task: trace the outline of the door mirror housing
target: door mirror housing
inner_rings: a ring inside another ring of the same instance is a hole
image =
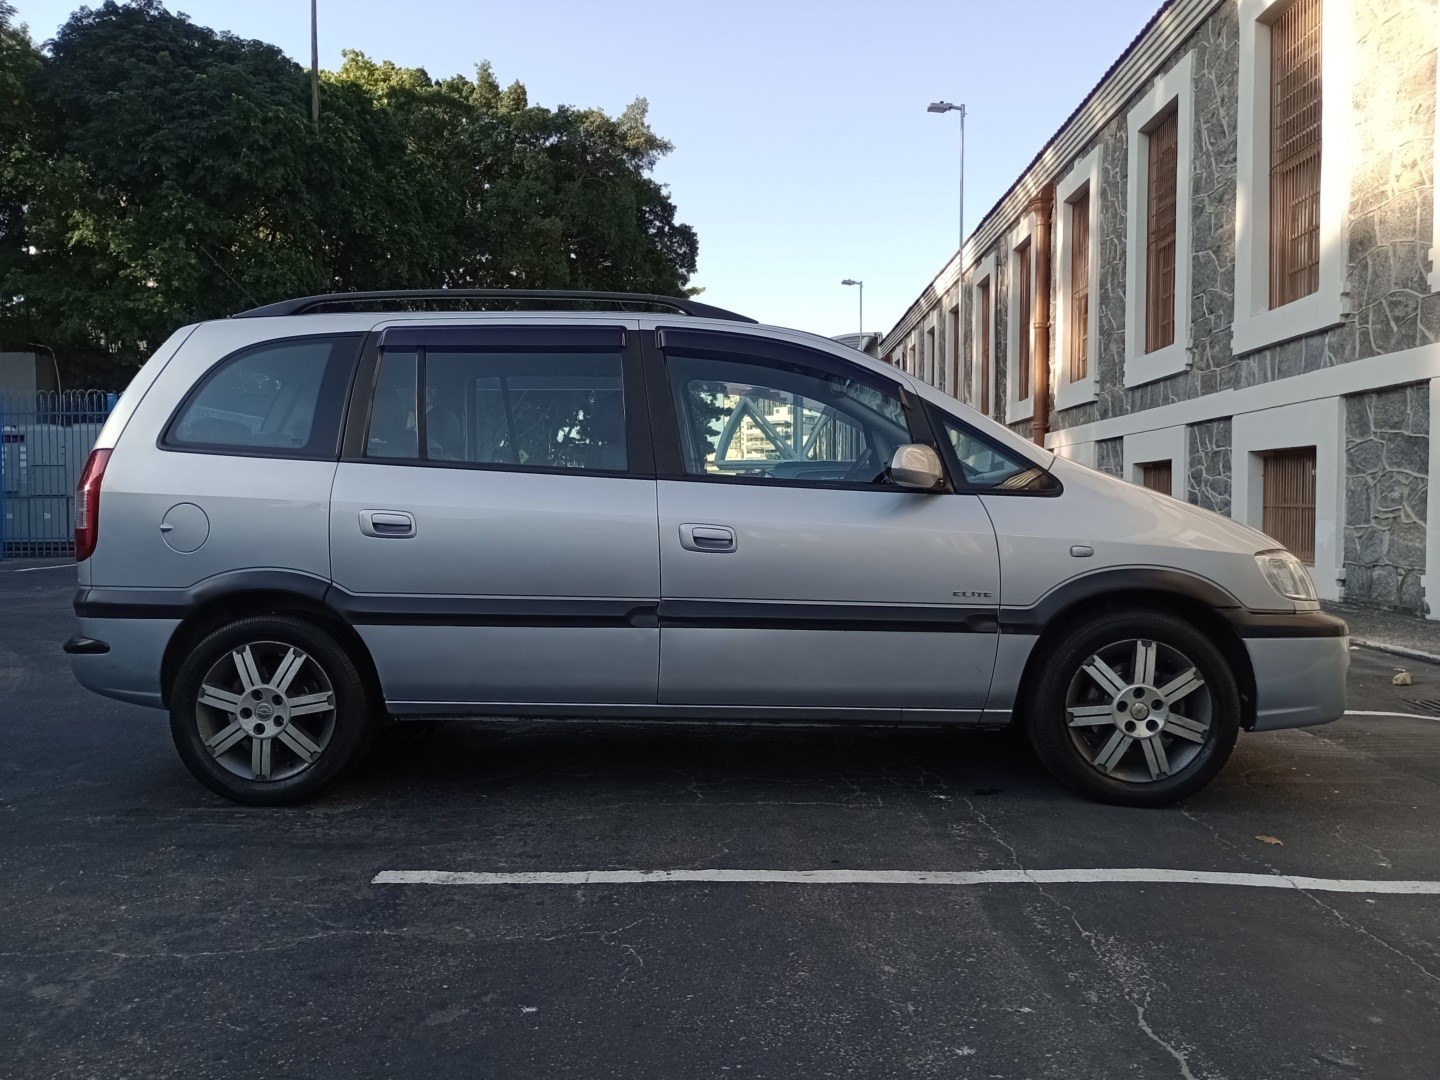
[[[925,444],[912,443],[897,447],[892,457],[889,468],[889,477],[897,486],[920,491],[935,491],[943,485],[944,476],[941,461],[933,448]]]

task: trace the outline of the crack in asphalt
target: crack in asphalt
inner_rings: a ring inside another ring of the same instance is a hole
[[[1159,1034],[1149,1022],[1147,1015],[1156,981],[1145,961],[1129,956],[1115,944],[1114,939],[1103,939],[1081,923],[1074,909],[1060,899],[1042,884],[1036,882],[1035,887],[1044,898],[1067,917],[1135,1012],[1138,1029],[1176,1062],[1183,1080],[1200,1080],[1190,1068],[1190,1055],[1195,1049],[1187,1045],[1183,1050]],[[1015,848],[969,797],[962,797],[963,802],[992,839],[1008,853],[1015,869],[1023,871],[1024,867]],[[1212,1080],[1223,1080],[1220,1074],[1206,1072],[1206,1077]]]
[[[1371,941],[1404,960],[1430,980],[1440,983],[1440,978],[1415,957],[1354,921],[1311,890],[1296,888],[1300,893],[1329,914],[1343,927]],[[1207,830],[1215,840],[1236,853],[1249,863],[1262,867],[1269,873],[1284,876],[1289,876],[1273,864],[1237,844],[1209,823],[1196,815],[1187,807],[1182,805],[1178,808],[1184,817]]]

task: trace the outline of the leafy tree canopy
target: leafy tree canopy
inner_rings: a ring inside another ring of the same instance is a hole
[[[323,73],[319,130],[309,120],[309,73],[271,45],[200,27],[154,0],[133,0],[77,10],[42,54],[0,2],[0,339],[49,341],[59,348],[136,360],[176,326],[288,296],[347,289],[461,286],[558,287],[680,292],[695,268],[696,238],[650,173],[670,145],[649,129],[643,98],[613,118],[599,109],[533,107],[521,83],[502,89],[487,63],[469,77],[432,78],[427,72],[347,51],[339,71]]]

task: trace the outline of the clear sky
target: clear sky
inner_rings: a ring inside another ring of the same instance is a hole
[[[967,103],[966,231],[972,228],[1155,11],[1162,0],[729,0],[725,3],[553,0],[543,3],[447,0],[320,0],[321,66],[335,68],[345,47],[444,77],[490,59],[502,85],[519,78],[534,105],[598,106],[615,113],[639,95],[649,98],[651,125],[676,148],[657,170],[684,220],[698,229],[701,299],[771,322],[833,335],[857,328],[856,290],[838,284],[846,276],[865,281],[865,329],[887,331],[956,249],[959,116],[927,114],[924,106],[936,99]],[[202,24],[272,42],[304,64],[310,55],[307,0],[172,0],[168,5]],[[78,4],[67,0],[12,0],[36,40],[48,40]]]

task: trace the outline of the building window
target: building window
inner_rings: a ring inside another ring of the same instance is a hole
[[[911,374],[915,374],[917,370],[916,349],[916,345],[912,342],[909,347],[908,356],[908,361],[906,367],[906,371]]]
[[[1025,400],[1031,397],[1031,348],[1033,275],[1032,270],[1032,244],[1028,238],[1016,249],[1015,256],[1016,325],[1014,329],[1018,344],[1015,371],[1015,400]]]
[[[975,272],[975,287],[971,302],[971,339],[976,346],[971,373],[971,404],[987,416],[991,415],[991,401],[994,397],[995,365],[991,358],[995,345],[995,255],[988,255]]]
[[[1237,0],[1240,26],[1237,149],[1237,203],[1235,305],[1231,350],[1239,356],[1343,323],[1346,259],[1344,233],[1350,199],[1353,111],[1352,56],[1358,36],[1352,15],[1355,0]]]
[[[991,416],[995,393],[995,363],[994,359],[995,335],[995,281],[997,258],[994,252],[983,258],[974,270],[972,289],[971,320],[972,363],[970,401],[984,415]]]
[[[1296,0],[1270,26],[1270,308],[1276,308],[1315,292],[1319,284],[1319,232],[1321,133],[1321,0]]]
[[[1067,332],[1068,379],[1072,382],[1081,381],[1088,377],[1088,351],[1091,204],[1090,194],[1088,186],[1079,196],[1067,204],[1071,231],[1069,270],[1069,296]]]
[[[936,331],[933,326],[925,330],[924,357],[925,368],[922,377],[933,386],[937,383]]]
[[[1139,465],[1141,485],[1149,489],[1168,495],[1172,494],[1173,462],[1169,459],[1143,463]]]
[[[1056,186],[1056,274],[1058,293],[1055,306],[1055,335],[1059,374],[1055,390],[1055,406],[1062,410],[1094,400],[1095,351],[1098,334],[1098,259],[1096,255],[1096,218],[1098,206],[1100,151],[1098,147],[1077,161]]]
[[[1191,309],[1191,207],[1193,127],[1193,53],[1185,53],[1167,73],[1157,77],[1148,93],[1128,113],[1129,163],[1127,213],[1125,385],[1134,386],[1182,373],[1188,368]]]
[[[978,403],[980,411],[988,416],[990,412],[991,373],[992,315],[991,280],[988,278],[981,284],[977,303],[978,309],[977,316],[980,326],[978,337],[977,360]]]
[[[1316,517],[1316,451],[1314,447],[1274,451],[1264,455],[1262,481],[1262,530],[1288,549],[1305,563],[1313,565],[1315,561]]]
[[[947,321],[947,337],[950,343],[950,368],[951,374],[948,389],[954,396],[959,397],[962,383],[962,355],[960,331],[960,308],[958,302],[949,309]]]
[[[1175,342],[1176,291],[1175,287],[1178,141],[1179,124],[1178,111],[1172,108],[1146,134],[1148,191],[1146,225],[1145,351],[1150,354]]]

